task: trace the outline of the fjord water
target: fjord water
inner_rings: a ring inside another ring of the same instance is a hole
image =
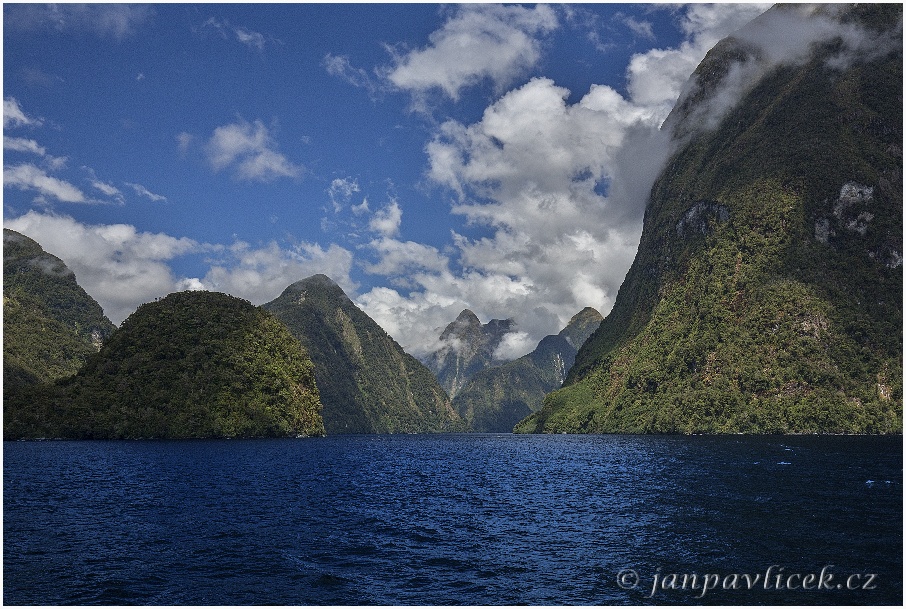
[[[4,442],[4,604],[678,604],[902,604],[902,437],[826,437],[534,436],[456,435],[348,436],[291,440],[58,442]],[[681,575],[721,575],[720,586],[706,591],[687,577],[683,591]],[[795,587],[809,573],[824,578],[822,590]],[[761,575],[752,588],[734,574]]]

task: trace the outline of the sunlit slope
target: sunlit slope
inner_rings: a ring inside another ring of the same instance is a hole
[[[680,138],[680,146],[651,191],[639,252],[620,290],[614,309],[580,351],[564,388],[547,396],[543,409],[517,425],[520,432],[822,432],[886,433],[902,431],[902,5],[862,5],[845,13],[840,20],[884,41],[899,41],[892,50],[878,43],[854,58],[843,54],[840,39],[815,46],[805,62],[773,66],[711,130],[699,110],[715,100],[749,48],[731,39],[713,49],[695,72],[699,89],[680,102],[667,124]]]
[[[56,380],[74,374],[90,355],[97,352],[101,344],[115,329],[97,302],[78,284],[75,276],[62,260],[44,251],[38,243],[15,231],[4,229],[3,262],[4,297],[3,302],[3,391],[8,394],[28,385]]]
[[[280,321],[248,302],[218,292],[180,292],[138,308],[74,377],[32,388],[4,404],[4,438],[30,437],[115,439],[138,438],[280,437],[324,434],[319,398],[309,357]]]

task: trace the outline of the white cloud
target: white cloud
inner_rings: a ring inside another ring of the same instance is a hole
[[[624,16],[622,20],[636,36],[650,40],[655,40],[652,23],[648,21],[639,20],[632,16]]]
[[[262,304],[276,298],[290,284],[315,274],[322,273],[334,280],[348,294],[353,294],[358,286],[349,278],[353,257],[351,252],[333,243],[326,249],[315,243],[301,243],[290,249],[284,249],[274,242],[257,249],[242,241],[238,241],[229,247],[222,250],[219,259],[212,261],[210,269],[200,283],[207,289],[224,292],[249,300],[255,304]]]
[[[105,195],[116,199],[122,203],[125,201],[121,191],[113,185],[108,184],[96,179],[91,180],[91,185],[97,190]]]
[[[473,125],[451,120],[442,123],[426,146],[429,179],[454,193],[453,213],[463,215],[468,223],[490,229],[490,235],[475,239],[454,233],[453,247],[434,256],[435,263],[419,266],[409,261],[432,258],[395,240],[377,240],[371,247],[381,255],[381,261],[365,270],[391,275],[400,289],[376,288],[358,298],[359,304],[413,354],[428,352],[438,337],[425,334],[425,327],[443,328],[464,308],[469,307],[482,319],[514,317],[518,328],[505,342],[501,355],[516,357],[530,351],[544,335],[558,332],[580,309],[591,305],[605,315],[610,311],[623,278],[636,254],[644,209],[651,187],[671,151],[669,135],[659,129],[692,71],[712,44],[761,12],[765,7],[695,7],[688,8],[682,18],[687,38],[677,49],[656,50],[635,58],[627,73],[628,99],[609,86],[595,85],[575,104],[566,103],[570,92],[546,78],[535,78],[499,97]],[[465,10],[434,35],[424,57],[438,57],[434,81],[426,66],[424,80],[401,81],[415,91],[431,86],[441,87],[452,98],[476,76],[456,78],[457,71],[446,72],[443,51],[451,48],[453,26]],[[637,21],[636,33],[644,36],[649,28]],[[489,77],[475,68],[464,73]]]
[[[9,97],[4,99],[3,106],[3,129],[27,126],[39,126],[44,122],[40,119],[27,116],[21,108],[18,101],[15,98]]]
[[[855,23],[843,23],[838,20],[840,8],[834,5],[778,5],[734,32],[732,37],[741,58],[730,64],[721,80],[696,101],[691,113],[681,116],[684,134],[691,129],[716,127],[727,113],[769,72],[779,65],[800,65],[809,60],[814,45],[821,42],[838,41],[840,49],[825,64],[832,69],[843,67],[853,62],[885,54],[902,45],[902,24],[884,33],[879,33],[865,29]],[[694,76],[685,84],[678,106],[682,105],[684,100],[700,93],[698,84]]]
[[[211,28],[218,32],[223,39],[234,39],[250,48],[258,51],[262,51],[268,42],[276,42],[276,40],[258,32],[253,31],[241,26],[232,25],[228,20],[212,17],[202,24],[202,28]]]
[[[141,196],[149,199],[154,202],[167,201],[166,197],[154,193],[150,191],[145,187],[140,184],[134,183],[126,183],[126,185],[131,187],[137,194]]]
[[[87,203],[91,202],[80,189],[66,181],[50,176],[42,169],[32,164],[22,164],[3,168],[4,188],[13,187],[23,190],[35,190],[43,197],[51,197],[61,202],[70,203]]]
[[[90,225],[81,223],[68,216],[40,213],[31,211],[24,215],[4,222],[4,226],[28,236],[36,241],[47,251],[61,258],[74,273],[80,285],[99,302],[110,319],[117,325],[141,304],[175,291],[185,289],[195,280],[175,277],[167,263],[177,257],[202,250],[205,247],[190,239],[172,237],[164,234],[139,232],[132,226],[123,224],[107,225]]]
[[[396,236],[399,232],[402,216],[402,210],[396,200],[392,200],[388,205],[375,213],[369,223],[369,229],[379,233],[386,238],[391,238]]]
[[[488,79],[499,88],[509,85],[515,78],[536,64],[542,54],[538,38],[554,30],[558,25],[556,14],[548,5],[538,5],[534,8],[485,4],[461,5],[442,27],[430,35],[428,47],[394,55],[393,66],[385,70],[385,78],[397,88],[421,95],[433,89],[438,89],[451,99],[457,100],[461,90]]]
[[[46,149],[38,144],[35,140],[31,139],[4,136],[3,141],[3,145],[4,149],[18,152],[22,152],[34,154],[40,156],[44,156],[46,153]]]
[[[61,258],[74,273],[80,285],[99,302],[110,319],[118,325],[141,304],[176,291],[205,289],[224,292],[260,304],[274,299],[291,283],[318,273],[329,275],[351,296],[358,287],[349,277],[353,258],[351,252],[333,244],[326,248],[314,243],[302,243],[284,250],[274,242],[257,249],[240,240],[227,247],[156,233],[139,232],[131,224],[93,225],[81,223],[68,216],[31,211],[22,216],[4,221],[4,226],[33,238],[47,251]],[[180,256],[211,254],[209,270],[203,278],[176,276],[170,264]]]
[[[7,6],[4,10],[4,25],[9,28],[29,30],[54,30],[58,32],[90,33],[102,37],[110,37],[121,40],[134,34],[136,30],[153,16],[154,12],[152,8],[147,6],[126,4],[19,4]]]
[[[176,139],[181,153],[185,155],[189,148],[191,146],[195,139],[193,135],[186,132],[182,132],[176,135]]]
[[[237,122],[217,127],[205,147],[209,162],[216,172],[229,167],[233,169],[238,179],[268,181],[282,177],[298,178],[303,174],[304,168],[291,162],[277,150],[277,145],[268,130],[260,120],[251,123],[241,120]]]
[[[332,181],[330,186],[328,192],[334,211],[338,213],[348,204],[353,194],[361,191],[357,180],[348,176],[347,178],[337,178]]]
[[[407,277],[414,271],[446,272],[450,261],[437,248],[411,241],[402,241],[386,237],[370,241],[368,247],[379,256],[379,261],[374,264],[366,264],[362,266],[367,273],[390,277],[399,282],[405,282]]]
[[[686,38],[677,48],[663,49],[653,49],[645,53],[634,55],[627,70],[627,88],[634,103],[660,107],[665,116],[672,107],[689,77],[707,53],[718,41],[734,32],[769,8],[769,4],[694,4],[687,7],[681,22]]]
[[[329,53],[323,58],[322,63],[326,71],[330,74],[346,81],[354,86],[362,88],[366,90],[372,98],[376,97],[378,93],[382,91],[383,87],[377,77],[373,76],[363,69],[354,67],[351,63],[348,56],[342,55],[339,56]]]

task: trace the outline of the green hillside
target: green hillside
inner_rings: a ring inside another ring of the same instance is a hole
[[[902,107],[902,5],[858,5],[842,17],[881,41],[899,40],[893,52],[878,43],[848,64],[842,61],[840,41],[814,47],[809,61],[771,68],[712,131],[694,123],[741,57],[754,60],[750,47],[730,38],[713,49],[695,72],[699,90],[680,102],[667,124],[685,138],[652,190],[639,251],[619,293],[614,309],[578,354],[565,388],[548,396],[542,409],[519,424],[521,432],[902,433]]]
[[[3,380],[5,395],[31,384],[53,381],[76,373],[90,355],[97,352],[102,342],[116,329],[106,317],[101,307],[79,286],[73,273],[62,260],[46,252],[33,240],[12,230],[4,229],[3,264]]]
[[[76,375],[51,385],[41,385],[20,393],[4,405],[4,437],[121,438],[185,438],[323,435],[324,430],[311,362],[299,344],[278,320],[246,301],[223,294],[207,292],[181,292],[138,308]]]
[[[276,300],[262,306],[283,322],[311,355],[322,402],[324,423],[328,434],[355,433],[401,433],[463,431],[466,426],[451,407],[449,398],[426,367],[405,352],[380,326],[353,304],[340,287],[324,275],[317,275],[290,285]]]

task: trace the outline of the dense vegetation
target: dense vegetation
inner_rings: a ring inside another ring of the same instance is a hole
[[[678,106],[669,122],[688,138],[653,187],[639,251],[610,314],[581,350],[564,389],[550,394],[541,410],[516,426],[521,432],[683,432],[902,433],[902,30],[898,50],[841,68],[827,62],[839,49],[833,44],[816,49],[808,64],[777,67],[760,81],[713,131],[691,123],[694,111],[746,49],[728,39],[713,49],[695,74],[703,88],[694,100]],[[902,27],[902,5],[860,5],[846,16],[871,28]]]
[[[72,271],[58,258],[44,251],[38,243],[12,230],[4,229],[3,264],[3,378],[4,394],[8,395],[26,386],[53,381],[75,374],[90,355],[97,352],[102,342],[115,330],[115,326],[105,317],[101,308],[78,284]]]
[[[304,346],[314,362],[314,374],[321,392],[324,423],[328,434],[355,433],[401,433],[463,431],[467,428],[452,408],[448,397],[429,370],[401,348],[380,326],[353,304],[340,287],[324,275],[317,275],[291,285],[275,300],[262,306],[281,320]]]
[[[299,344],[277,319],[247,302],[224,294],[205,292],[180,292],[140,307],[112,334],[97,354],[91,357],[76,376],[18,393],[4,408],[4,437],[121,438],[185,438],[323,435],[324,430],[311,362]]]
[[[425,364],[436,376],[440,384],[453,399],[472,377],[483,370],[504,363],[494,354],[506,334],[511,331],[513,324],[512,319],[502,320],[494,319],[483,325],[471,310],[466,309],[444,329],[439,338],[441,346],[422,360]]]
[[[597,327],[603,317],[593,308],[586,308],[572,318],[568,324],[559,334],[545,337],[532,352],[513,361],[482,370],[469,379],[453,400],[453,406],[475,432],[510,432],[521,419],[540,409],[545,395],[561,386],[569,369],[573,364],[577,350]]]

